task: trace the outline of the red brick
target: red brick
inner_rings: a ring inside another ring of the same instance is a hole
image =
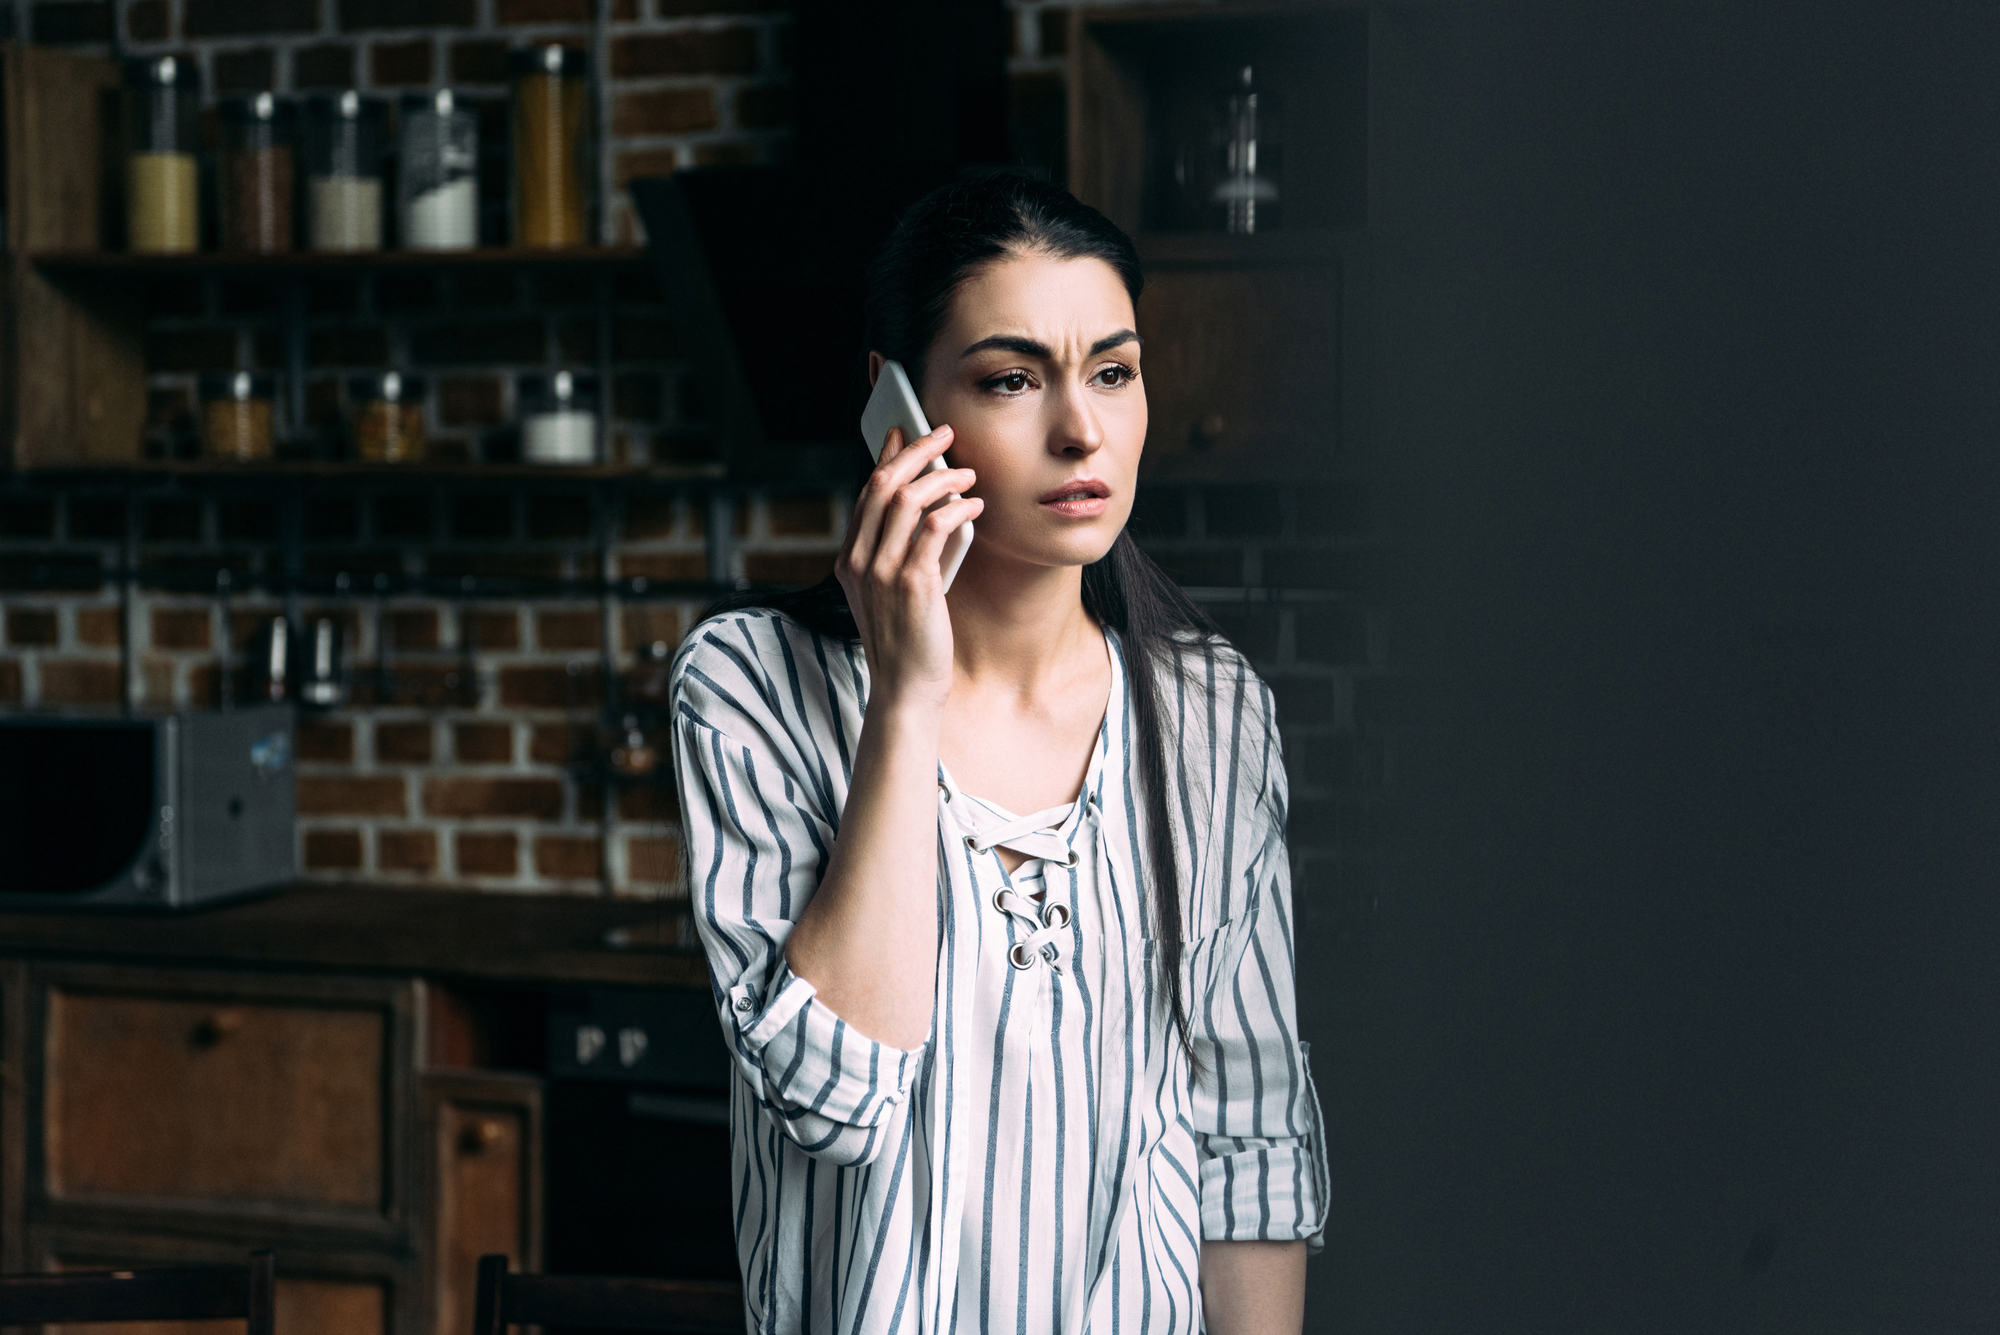
[[[534,842],[534,863],[537,874],[550,879],[595,879],[599,877],[601,866],[601,849],[597,839],[588,837],[540,836]]]
[[[409,41],[373,43],[370,48],[370,69],[372,82],[379,87],[406,85],[427,85],[432,81],[434,44],[428,37]]]
[[[631,836],[626,841],[627,879],[630,884],[680,884],[683,879],[679,839],[673,836],[653,837]]]
[[[638,0],[614,0],[612,15],[613,21],[626,22],[636,21],[639,17],[638,6]]]
[[[513,758],[513,730],[509,724],[486,722],[465,722],[454,725],[454,758],[461,764],[509,764]]]
[[[183,21],[185,37],[194,38],[260,35],[270,33],[311,32],[319,27],[319,0],[184,0]]]
[[[742,88],[737,92],[735,100],[735,118],[737,126],[745,128],[769,128],[790,126],[793,118],[792,88],[785,84],[767,84]]]
[[[353,46],[341,43],[321,43],[296,49],[293,54],[293,86],[299,89],[344,89],[354,84],[355,54]]]
[[[518,875],[518,839],[514,833],[461,832],[456,835],[455,844],[457,871],[460,875],[510,877]]]
[[[435,608],[406,608],[393,611],[387,615],[385,628],[391,648],[401,650],[435,650],[440,642],[439,614]]]
[[[621,191],[636,179],[672,175],[679,167],[678,149],[662,148],[617,153],[614,163],[614,182]]]
[[[374,751],[376,760],[381,763],[429,763],[432,758],[433,742],[433,727],[428,721],[409,722],[377,722],[374,731]]]
[[[23,697],[23,678],[20,663],[10,659],[0,659],[0,702],[19,703]]]
[[[702,167],[755,165],[762,160],[762,149],[756,142],[749,140],[730,140],[697,144],[693,153],[695,165]]]
[[[399,775],[330,775],[300,774],[296,781],[297,810],[302,815],[403,816],[407,810],[405,780]]]
[[[120,683],[119,668],[117,662],[77,659],[42,660],[39,666],[40,703],[44,705],[114,705],[119,703]]]
[[[357,707],[396,705],[436,709],[470,704],[471,686],[464,678],[462,667],[455,663],[428,663],[392,662],[387,693],[373,666],[357,664],[350,676],[351,702]]]
[[[13,647],[34,647],[53,646],[59,643],[58,617],[55,610],[48,608],[31,609],[9,609],[5,619],[7,641]]]
[[[353,726],[346,721],[308,720],[298,724],[295,737],[295,747],[300,761],[351,763],[354,755]]]
[[[520,621],[518,613],[512,610],[500,611],[479,611],[474,613],[471,627],[477,651],[514,650],[520,648]]]
[[[670,32],[638,34],[614,39],[611,49],[611,69],[615,78],[707,74],[748,74],[757,66],[757,35],[753,28],[738,26],[718,29],[693,29]]]
[[[340,28],[349,31],[371,28],[411,28],[474,27],[478,21],[476,0],[337,0]]]
[[[701,552],[685,553],[654,553],[622,555],[619,559],[619,571],[622,578],[642,577],[652,580],[667,582],[704,580],[708,577],[707,558]]]
[[[496,0],[496,20],[503,25],[558,23],[585,24],[595,19],[595,0]]]
[[[126,11],[126,26],[129,40],[140,43],[162,41],[171,37],[171,8],[169,0],[135,0]]]
[[[138,664],[140,676],[141,701],[149,706],[170,708],[174,706],[175,659],[147,655],[141,657]],[[208,669],[209,675],[201,679],[202,689],[213,692],[215,685],[212,667]]]
[[[754,583],[806,586],[817,583],[831,573],[836,552],[820,552],[750,553],[745,555],[745,575]]]
[[[212,61],[214,87],[217,93],[251,93],[269,90],[275,86],[275,51],[271,48],[265,47],[246,50],[216,52]]]
[[[652,493],[630,497],[625,502],[622,519],[622,531],[626,539],[636,541],[672,537],[676,524],[677,507],[675,498],[669,494]]]
[[[503,392],[501,382],[496,378],[488,376],[450,376],[441,378],[438,384],[438,405],[442,421],[449,425],[494,425],[504,420]]]
[[[106,607],[78,608],[75,614],[77,640],[79,644],[98,647],[116,647],[121,641],[121,618],[118,609]]]
[[[623,785],[619,788],[617,806],[620,819],[633,822],[658,824],[677,823],[679,819],[676,789],[668,782]]]
[[[428,874],[436,871],[438,863],[437,835],[429,830],[385,830],[377,833],[377,866],[380,871]]]
[[[456,579],[468,575],[479,578],[560,578],[563,573],[561,556],[557,553],[525,551],[488,551],[484,552],[439,552],[427,556],[427,573],[437,577]]]
[[[304,865],[309,870],[359,870],[363,860],[362,836],[357,830],[310,830],[304,833]]]
[[[531,732],[529,757],[534,763],[548,765],[566,765],[585,756],[590,742],[590,732],[583,728],[561,723],[534,725]]]
[[[207,608],[155,608],[151,616],[151,642],[154,649],[174,651],[205,651],[211,647],[211,618]]]
[[[702,87],[659,89],[620,95],[615,102],[613,114],[614,133],[625,136],[678,134],[714,128],[718,119],[713,90]]]
[[[536,612],[536,640],[541,650],[596,650],[600,643],[601,615],[596,609],[550,609]]]
[[[563,806],[563,788],[560,780],[547,778],[454,777],[435,777],[425,783],[423,801],[427,816],[464,819],[474,818],[560,820]]]
[[[679,613],[671,606],[625,607],[622,614],[623,647],[626,652],[643,655],[656,643],[664,643],[670,653],[680,640]]]
[[[593,707],[599,702],[601,690],[600,674],[595,664],[589,664],[572,674],[565,665],[510,666],[501,668],[499,675],[499,698],[502,706],[508,708],[562,709]]]
[[[508,42],[501,40],[475,39],[452,42],[448,50],[448,68],[451,81],[455,84],[499,84],[507,81]]]

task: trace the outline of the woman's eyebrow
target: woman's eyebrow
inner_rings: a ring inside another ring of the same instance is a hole
[[[1020,336],[996,335],[978,341],[968,346],[961,354],[962,358],[986,350],[1000,350],[1051,361],[1054,355],[1045,344]],[[1093,356],[1129,342],[1143,343],[1143,339],[1133,330],[1125,329],[1103,337],[1093,344],[1086,355]]]

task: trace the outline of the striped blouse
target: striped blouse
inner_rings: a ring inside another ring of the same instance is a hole
[[[858,645],[819,636],[778,612],[748,609],[697,626],[674,663],[675,752],[695,914],[738,1077],[732,1092],[734,1214],[749,1330],[767,1332],[1194,1333],[1202,1328],[1198,1272],[1201,1239],[1320,1240],[1328,1195],[1326,1149],[1305,1046],[1296,1040],[1291,903],[1283,829],[1287,793],[1269,690],[1227,645],[1189,647],[1190,672],[1160,677],[1177,750],[1171,802],[1184,873],[1182,974],[1198,1077],[1174,1034],[1146,901],[1144,805],[1136,786],[1124,654],[1113,634],[1111,697],[1083,793],[1071,808],[1019,821],[957,790],[941,765],[938,800],[939,986],[929,1041],[905,1052],[850,1029],[785,962],[786,936],[816,888],[839,824],[868,695],[868,669]],[[1018,846],[1035,858],[1010,877],[992,847]]]

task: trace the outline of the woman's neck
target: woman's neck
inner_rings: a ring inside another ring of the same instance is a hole
[[[1082,606],[1080,567],[1047,567],[975,562],[969,554],[947,598],[953,632],[956,676],[962,681],[1029,694],[1071,675],[1079,656],[1102,657],[1100,630]]]

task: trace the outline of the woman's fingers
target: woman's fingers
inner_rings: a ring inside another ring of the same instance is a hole
[[[876,545],[872,567],[877,578],[888,580],[904,564],[911,543],[928,511],[950,496],[970,489],[977,482],[972,470],[960,469],[928,473],[899,488],[888,501]]]
[[[943,549],[952,534],[965,523],[974,519],[984,510],[984,500],[979,498],[957,497],[927,513],[918,527],[916,537],[909,549],[908,564],[916,569],[936,569],[941,566]]]
[[[872,565],[886,514],[899,488],[919,477],[929,462],[947,448],[953,435],[947,424],[904,447],[900,428],[893,428],[884,447],[881,462],[866,481],[851,517],[846,552],[851,569],[858,573]]]

